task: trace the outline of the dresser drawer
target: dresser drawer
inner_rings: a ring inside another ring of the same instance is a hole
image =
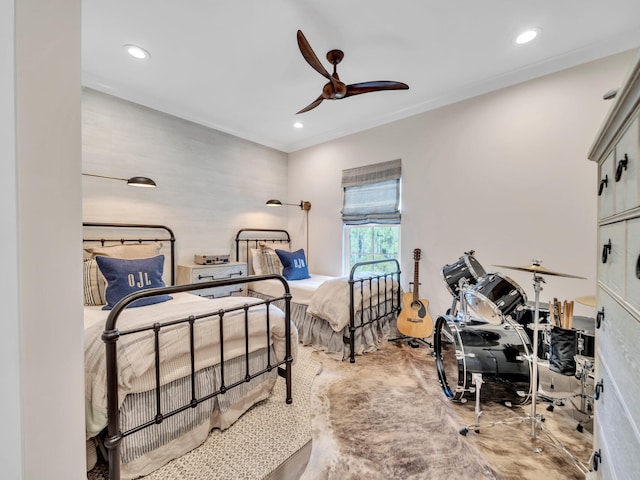
[[[596,329],[596,345],[597,353],[611,366],[616,366],[615,377],[621,398],[620,402],[624,405],[626,410],[635,424],[640,426],[640,384],[637,380],[640,369],[640,322],[619,303],[600,288],[598,295],[598,309],[604,308],[604,318],[599,329]]]
[[[617,294],[624,297],[626,249],[626,226],[624,222],[616,223],[602,226],[599,230],[598,237],[598,250],[600,257],[598,263],[598,279]]]
[[[626,253],[626,293],[625,298],[628,303],[640,313],[640,218],[636,218],[628,221],[627,226]]]
[[[177,276],[177,282],[179,285],[195,283],[203,283],[212,281],[244,277],[247,275],[247,263],[227,263],[229,264],[210,265],[184,264],[178,265]],[[194,290],[193,293],[211,298],[218,298],[233,295],[244,295],[246,291],[246,284],[239,284],[198,290]]]
[[[191,283],[199,283],[246,276],[246,264],[242,263],[243,264],[224,264],[217,266],[213,266],[209,265],[205,266],[192,268]]]
[[[637,425],[630,421],[625,411],[625,404],[618,390],[617,375],[615,381],[610,368],[610,363],[599,355],[596,362],[598,366],[597,371],[596,382],[602,381],[603,389],[595,403],[595,431],[594,446],[596,451],[600,450],[602,461],[598,468],[597,477],[607,480],[615,479],[624,480],[634,477],[637,471],[638,459],[638,452],[640,452],[640,439],[637,429]]]
[[[614,184],[614,159],[615,155],[613,151],[599,166],[598,193],[598,215],[600,219],[609,217],[614,214],[615,207]]]
[[[615,148],[615,158],[613,162],[615,189],[615,213],[623,212],[639,205],[639,195],[640,169],[638,166],[638,148],[639,136],[638,129],[639,122],[637,116],[619,140]]]

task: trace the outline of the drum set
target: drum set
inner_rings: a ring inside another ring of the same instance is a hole
[[[470,427],[479,432],[481,392],[482,398],[504,402],[506,406],[531,404],[531,414],[524,419],[531,421],[531,431],[534,442],[542,418],[535,412],[538,397],[550,402],[552,408],[575,396],[583,400],[577,409],[585,413],[591,411],[590,396],[586,394],[586,382],[593,368],[594,347],[594,320],[586,317],[575,317],[572,329],[559,328],[550,322],[550,310],[548,305],[541,305],[539,300],[543,275],[577,278],[581,277],[551,271],[541,266],[541,262],[536,260],[525,267],[498,265],[498,267],[531,272],[536,300],[530,304],[523,289],[509,277],[497,272],[487,273],[474,256],[474,251],[468,251],[457,262],[442,267],[441,276],[453,298],[451,307],[446,314],[437,318],[434,333],[434,354],[441,387],[448,398],[462,402],[475,395],[476,405],[475,424],[464,428],[459,432],[466,435]],[[539,363],[546,366],[552,373],[575,376],[581,383],[581,392],[562,398],[555,398],[539,391]]]

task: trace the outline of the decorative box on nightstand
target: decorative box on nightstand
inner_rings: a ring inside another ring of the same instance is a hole
[[[211,265],[185,264],[178,265],[177,274],[177,284],[181,285],[193,283],[201,283],[225,279],[243,277],[247,275],[247,264],[238,262]],[[237,284],[228,286],[197,290],[193,291],[193,293],[210,298],[219,298],[234,295],[245,296],[246,288],[246,284]]]

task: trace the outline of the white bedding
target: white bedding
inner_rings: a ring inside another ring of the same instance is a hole
[[[311,278],[300,280],[288,280],[293,303],[307,306],[307,313],[312,316],[322,318],[329,323],[334,331],[339,332],[349,324],[350,315],[348,306],[350,302],[349,276],[335,277],[319,275],[311,275]],[[367,308],[371,299],[371,306],[377,305],[378,295],[378,274],[364,272],[355,275],[357,279],[372,279],[370,290],[368,280],[364,282],[363,294],[360,296],[360,286],[356,283],[355,302],[354,309],[357,313],[363,305]],[[280,280],[270,280],[249,284],[249,289],[262,295],[274,298],[280,297],[285,293]],[[390,279],[386,281],[382,278],[380,284],[381,299],[385,301],[384,290],[387,289],[387,299],[391,299],[391,295],[396,295],[398,290],[398,282]]]
[[[292,294],[292,302],[303,305],[309,305],[311,298],[320,285],[329,280],[335,279],[336,277],[312,274],[310,278],[299,280],[288,280],[291,296]],[[253,291],[269,297],[276,298],[284,295],[284,289],[280,280],[267,280],[265,281],[249,283],[248,288]]]
[[[105,347],[101,337],[109,311],[102,311],[100,307],[85,307],[85,385],[87,428],[87,439],[103,430],[107,420]],[[247,297],[229,297],[212,300],[187,293],[176,293],[171,301],[125,310],[121,313],[117,326],[120,331],[192,315],[200,315],[240,305],[257,303],[259,299]],[[148,331],[120,337],[118,341],[119,400],[121,405],[127,393],[147,391],[155,386],[154,343]],[[165,384],[190,373],[188,324],[163,329],[161,335],[161,384]],[[249,351],[255,351],[272,342],[278,360],[283,359],[285,354],[285,336],[284,313],[274,306],[270,306],[270,339],[266,339],[265,322],[266,305],[250,308],[249,323]],[[219,363],[220,351],[218,344],[210,341],[219,336],[219,318],[217,314],[197,321],[195,330],[196,370]],[[223,319],[225,360],[245,353],[244,310],[226,313]],[[297,346],[297,329],[292,326],[291,333],[292,337],[291,346],[294,358]]]
[[[349,324],[350,318],[349,306],[350,298],[349,277],[338,277],[326,281],[320,285],[310,299],[307,310],[308,314],[325,319],[337,333],[342,330]],[[365,281],[361,293],[359,284],[355,284],[354,299],[354,312],[358,312],[364,304],[364,308],[378,305],[378,298],[384,303],[386,290],[386,299],[390,300],[393,295],[397,294],[399,284],[394,280],[385,281],[384,278],[377,278],[376,274],[362,273],[356,275],[356,279],[373,279]],[[380,284],[378,288],[378,279]]]

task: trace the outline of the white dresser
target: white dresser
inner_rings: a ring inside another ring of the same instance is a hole
[[[210,265],[186,264],[179,264],[177,270],[177,284],[181,285],[193,283],[203,283],[218,280],[242,277],[247,276],[247,264],[239,262]],[[245,295],[246,289],[246,284],[237,284],[228,286],[206,289],[195,290],[193,293],[210,298],[218,298],[233,295]]]
[[[594,453],[593,465],[596,478],[625,480],[640,477],[640,211],[640,79],[640,62],[638,62],[617,94],[613,105],[589,153],[589,158],[598,163],[599,172],[598,187],[598,273],[596,335]]]

